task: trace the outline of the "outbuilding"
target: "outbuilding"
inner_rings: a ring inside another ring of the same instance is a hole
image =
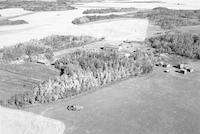
[[[183,69],[180,69],[180,73],[185,74],[187,74],[187,70]]]

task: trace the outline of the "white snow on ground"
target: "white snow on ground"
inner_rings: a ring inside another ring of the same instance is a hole
[[[144,40],[144,39],[148,25],[148,21],[145,19],[120,19],[112,21],[103,21],[101,22],[82,25],[76,25],[72,24],[72,20],[77,17],[83,16],[82,12],[86,9],[79,8],[81,9],[75,10],[66,11],[50,12],[41,12],[21,17],[15,18],[18,19],[22,19],[28,22],[29,22],[29,24],[14,26],[4,26],[0,27],[0,37],[1,47],[15,44],[21,42],[27,41],[33,38],[42,38],[49,35],[53,34],[66,35],[89,35],[97,37],[106,37],[106,39],[111,40],[140,40],[138,41]]]
[[[85,10],[89,8],[94,8],[99,7],[97,8],[114,7],[131,7],[151,9],[157,7],[166,7],[176,9],[200,9],[200,0],[162,0],[167,3],[118,3],[108,2],[100,3],[98,2],[86,3],[79,5],[75,5],[79,8],[76,10],[63,11],[39,12],[29,15],[15,18],[14,20],[22,19],[28,22],[29,24],[20,25],[12,26],[0,26],[0,48],[5,46],[9,46],[21,42],[27,41],[34,38],[42,38],[46,36],[54,34],[69,35],[89,35],[99,37],[103,36],[110,40],[136,40],[140,41],[144,40],[146,30],[148,25],[148,21],[144,19],[145,20],[137,19],[123,19],[111,21],[104,21],[86,24],[87,25],[74,25],[71,23],[74,18],[84,16],[82,13]],[[3,10],[0,10],[0,14],[4,12],[4,15],[10,16],[12,15],[23,14],[27,12],[20,9],[6,9],[7,13]]]
[[[63,134],[65,127],[63,123],[59,121],[41,116],[30,113],[23,111],[11,109],[0,107],[0,133],[3,134]]]
[[[83,29],[85,33],[83,34],[87,34],[92,35],[98,37],[106,37],[107,40],[127,40],[142,41],[145,39],[146,33],[148,26],[148,20],[146,19],[120,19],[122,20],[115,19],[117,20],[97,22],[80,26],[79,29]]]

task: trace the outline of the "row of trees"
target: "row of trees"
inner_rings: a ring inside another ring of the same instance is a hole
[[[55,11],[68,10],[75,9],[75,8],[70,6],[67,2],[64,2],[64,0],[58,0],[58,2],[42,1],[38,1],[34,0],[30,1],[14,1],[10,0],[12,1],[0,1],[0,9],[13,8],[23,8],[24,10],[35,11]]]
[[[102,16],[95,15],[91,16],[85,16],[77,18],[76,18],[71,22],[74,24],[82,24],[91,22],[96,21],[108,19],[121,18],[147,18],[152,22],[157,25],[161,26],[161,28],[166,29],[171,29],[178,26],[184,26],[195,25],[199,25],[200,23],[200,10],[176,10],[160,7],[156,8],[155,8],[149,11],[139,11],[135,13],[126,13],[122,15],[114,15],[114,14]],[[115,11],[116,10],[111,8],[111,9],[107,8],[109,9],[91,9],[84,11],[85,14],[94,13],[105,13],[113,11]],[[134,8],[132,9],[126,9],[125,7],[124,11],[127,10],[134,10]]]
[[[169,32],[164,35],[159,36],[148,39],[148,43],[159,52],[163,53],[175,54],[188,57],[191,58],[200,59],[200,37],[199,35],[195,35],[190,33],[176,32]]]
[[[47,59],[49,59],[53,58],[53,52],[56,51],[65,49],[69,48],[82,46],[96,41],[99,40],[90,36],[70,36],[52,35],[39,40],[34,39],[27,42],[17,44],[17,45],[9,47],[6,47],[0,50],[1,57],[1,60],[10,61],[16,60],[28,56],[29,58],[33,56],[42,54],[46,55]]]
[[[83,24],[96,21],[105,20],[111,19],[122,18],[127,18],[129,17],[122,15],[118,15],[112,14],[110,15],[103,15],[105,16],[99,15],[85,16],[76,18],[71,22],[74,24]]]
[[[83,12],[83,14],[93,14],[94,13],[103,14],[115,12],[128,12],[138,10],[136,8],[132,7],[128,8],[112,8],[98,9],[88,9]]]
[[[8,20],[1,20],[0,22],[0,26],[7,25],[18,25],[23,24],[27,24],[29,23],[23,20],[10,20],[6,19]]]
[[[195,25],[200,24],[199,19],[200,21],[200,10],[176,10],[160,7],[156,8],[152,9],[154,10],[148,11],[140,11],[135,14],[134,13],[134,17],[145,18],[149,18],[149,20],[158,25],[162,27],[160,28],[167,29],[171,29],[178,26],[182,26]]]
[[[144,52],[138,50],[127,57],[116,52],[100,51],[102,52],[82,51],[78,51],[68,55],[61,59],[56,62],[55,67],[60,70],[61,73],[59,77],[52,78],[41,83],[37,86],[33,88],[33,93],[28,93],[21,95],[16,95],[9,101],[13,104],[21,105],[25,104],[42,103],[50,102],[76,95],[112,82],[133,76],[134,76],[151,72],[153,68],[152,58],[152,54]]]

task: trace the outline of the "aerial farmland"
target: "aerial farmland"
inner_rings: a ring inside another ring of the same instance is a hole
[[[196,0],[162,0],[158,1],[146,0],[87,0],[27,1],[0,1],[0,134],[7,134],[82,134],[199,134],[200,114],[200,60],[200,2]]]

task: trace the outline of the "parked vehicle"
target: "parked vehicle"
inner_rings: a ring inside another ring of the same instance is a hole
[[[68,105],[67,108],[67,110],[72,111],[79,111],[84,108],[82,107],[84,106],[75,105]]]

